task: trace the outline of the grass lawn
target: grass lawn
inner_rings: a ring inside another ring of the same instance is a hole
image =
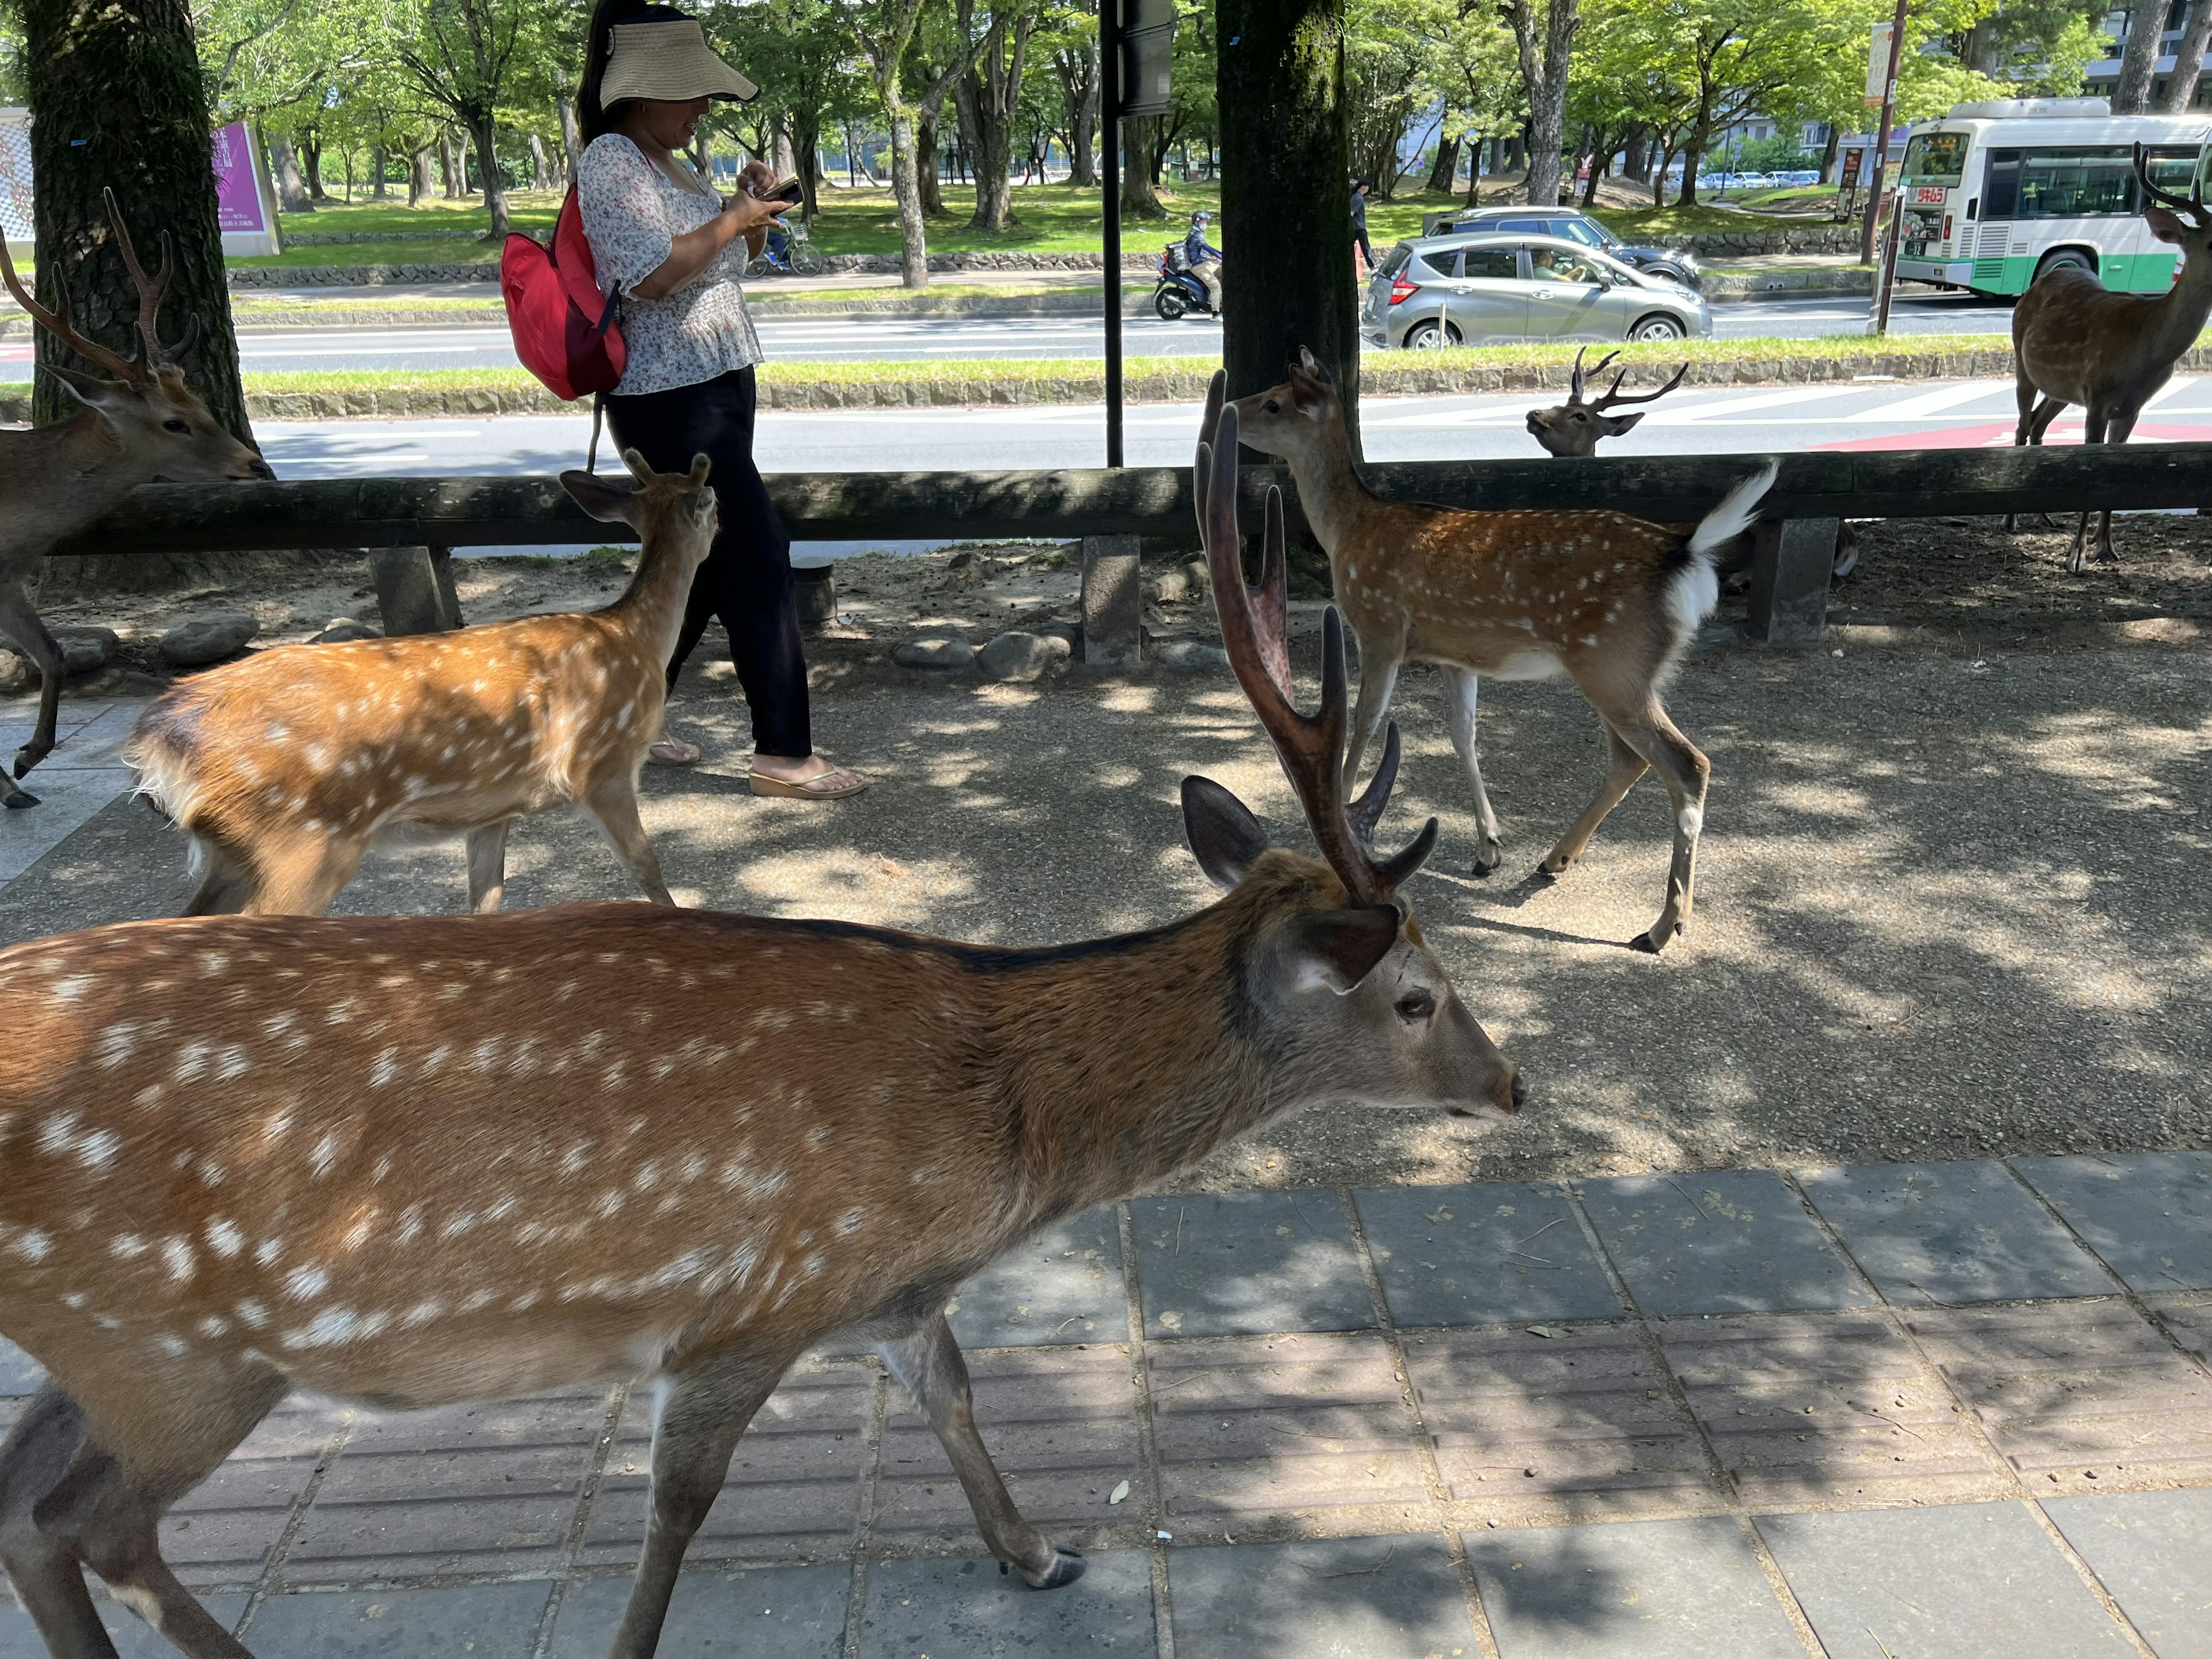
[[[496,264],[501,247],[484,240],[480,234],[290,248],[279,255],[232,258],[225,263],[234,269],[293,269],[368,265]]]
[[[479,198],[454,202],[432,197],[413,210],[405,205],[404,189],[396,198],[382,203],[359,200],[350,204],[334,201],[308,213],[279,215],[279,229],[283,234],[375,234],[439,232],[480,236],[489,232],[489,213]],[[560,198],[549,193],[511,192],[507,198],[512,228],[530,231],[550,228],[560,205]]]

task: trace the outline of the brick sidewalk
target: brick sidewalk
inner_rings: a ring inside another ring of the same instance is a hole
[[[1078,1587],[1036,1595],[991,1570],[941,1451],[872,1358],[828,1352],[795,1370],[741,1444],[724,1495],[694,1546],[661,1653],[831,1659],[1104,1651],[1192,1659],[1742,1656],[2206,1656],[2212,1644],[2212,1152],[1597,1179],[1594,1181],[1149,1198],[1085,1215],[964,1287],[952,1321],[970,1356],[983,1431],[1029,1516],[1091,1558]],[[163,1530],[171,1560],[261,1655],[597,1656],[613,1632],[642,1526],[647,1404],[617,1391],[396,1416],[295,1401],[275,1415]],[[40,1653],[24,1617],[0,1608],[0,1659]],[[0,1355],[0,1396],[27,1393],[37,1373],[12,1350]],[[125,1656],[168,1650],[118,1613]]]

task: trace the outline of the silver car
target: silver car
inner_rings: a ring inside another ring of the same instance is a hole
[[[1362,337],[1370,344],[1426,349],[1465,344],[1577,341],[1662,340],[1709,337],[1712,331],[1711,311],[1704,297],[1673,281],[1641,273],[1601,252],[1562,237],[1479,234],[1401,242],[1391,250],[1371,278],[1361,317]]]

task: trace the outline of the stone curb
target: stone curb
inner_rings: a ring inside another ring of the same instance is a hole
[[[386,286],[483,282],[496,278],[497,261],[490,259],[466,263],[228,268],[227,283],[233,291],[322,286]],[[933,273],[1023,270],[1103,271],[1103,255],[1092,253],[1045,253],[975,252],[928,256],[928,269]],[[896,255],[849,254],[808,258],[803,275],[898,272],[902,268]],[[1157,253],[1124,254],[1123,271],[1152,272],[1157,267]]]

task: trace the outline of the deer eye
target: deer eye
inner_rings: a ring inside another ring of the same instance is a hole
[[[186,422],[180,419],[170,418],[163,422],[164,429],[172,433],[189,434],[191,428]]]
[[[1273,413],[1279,412],[1279,400],[1270,398],[1265,404],[1264,408],[1267,412]]]
[[[1435,1001],[1431,994],[1425,989],[1412,993],[1400,999],[1395,1005],[1395,1011],[1399,1017],[1409,1024],[1431,1018],[1435,1011]]]

